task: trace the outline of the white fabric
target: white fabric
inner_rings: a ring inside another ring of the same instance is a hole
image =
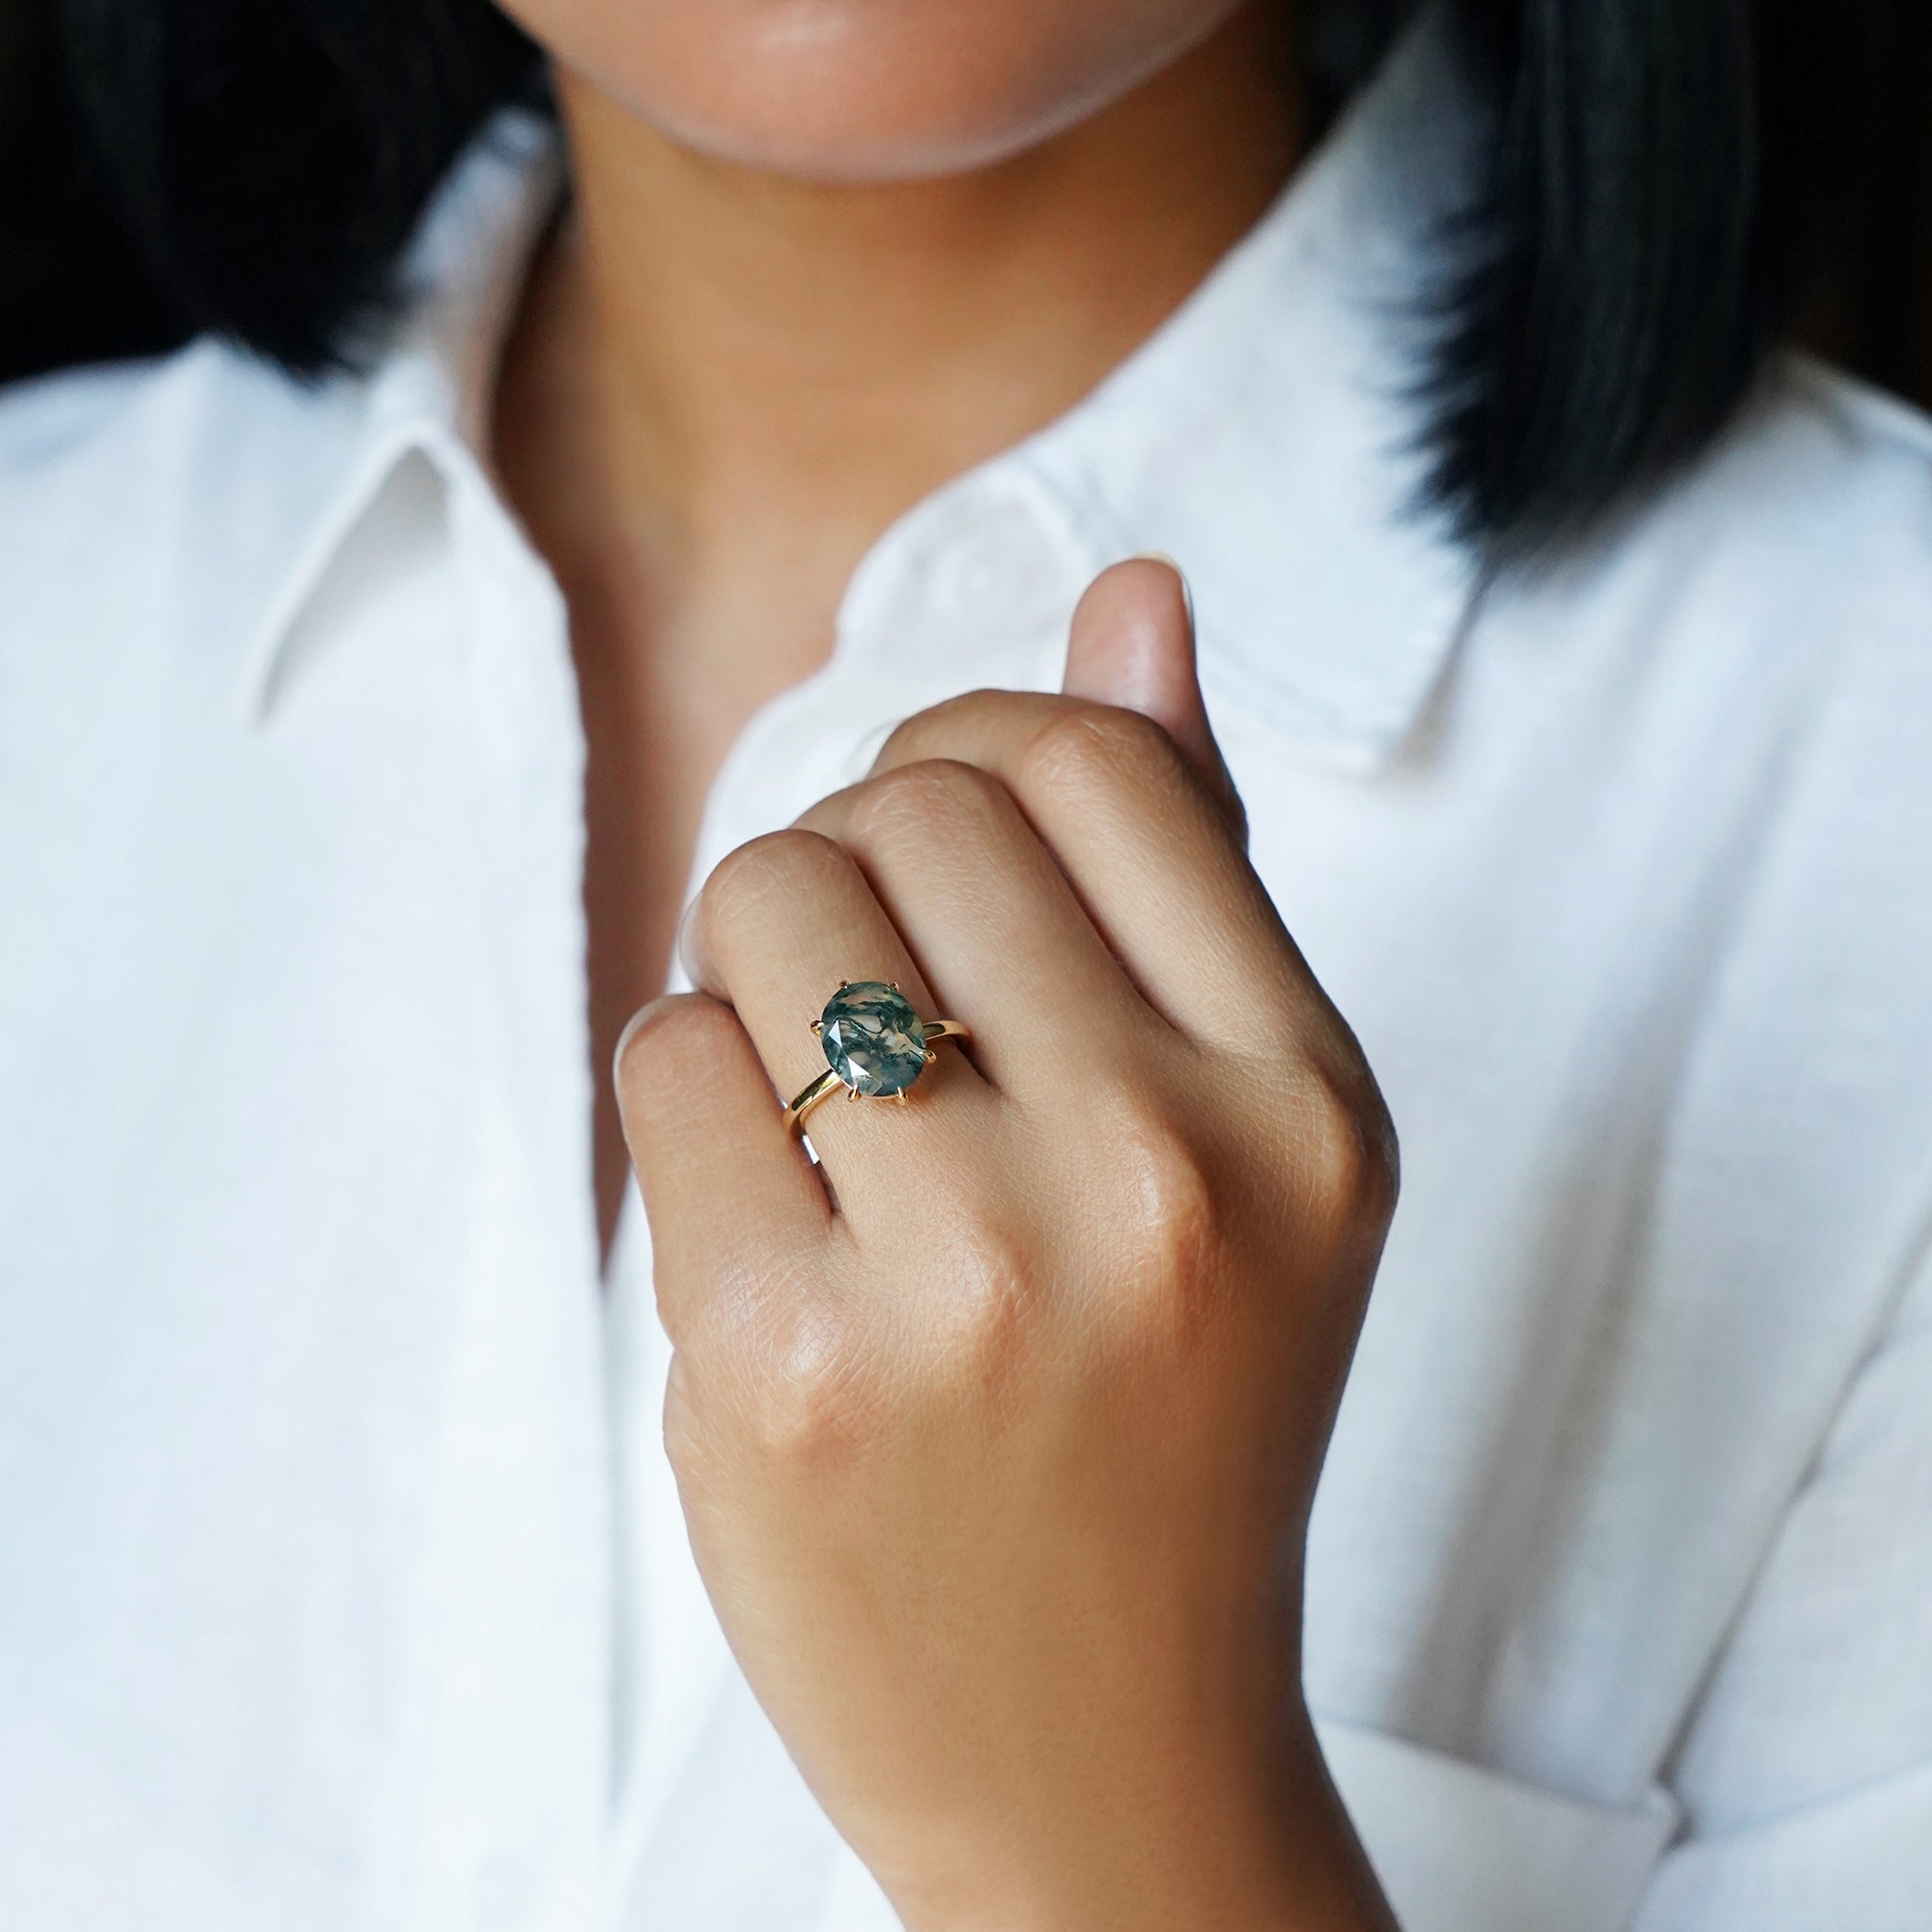
[[[1456,174],[1463,125],[1426,40],[1179,317],[1072,415],[908,515],[858,572],[829,668],[754,721],[717,781],[698,867],[858,773],[891,722],[966,686],[1054,684],[1072,600],[1101,562],[1157,546],[1193,573],[1208,699],[1252,816],[1256,859],[1312,963],[1360,1031],[1404,1132],[1406,1190],[1320,1496],[1310,1550],[1306,1679],[1349,1803],[1412,1932],[1922,1932],[1932,1916],[1932,437],[1918,419],[1809,366],[1790,365],[1701,470],[1535,582],[1480,587],[1465,552],[1421,515],[1396,317],[1415,289],[1412,227]],[[0,1924],[39,1928],[677,1928],[859,1932],[890,1916],[806,1791],[728,1657],[692,1566],[656,1430],[666,1358],[636,1218],[601,1293],[589,1177],[578,700],[559,597],[472,454],[497,340],[554,178],[538,133],[511,121],[467,164],[420,246],[417,319],[376,376],[299,389],[218,344],[0,397]]]
[[[1405,1926],[1486,1927],[1486,1932],[1542,1932],[1558,1921],[1570,1932],[1624,1932],[1679,1821],[1674,1804],[1659,1790],[1629,1808],[1590,1804],[1514,1781],[1462,1761],[1337,1722],[1318,1721],[1322,1748],[1339,1792],[1367,1830],[1385,1892]]]

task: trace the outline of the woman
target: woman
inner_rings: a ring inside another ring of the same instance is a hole
[[[125,330],[193,339],[171,355],[29,383],[0,402],[6,1331],[0,1350],[0,1904],[31,1926],[1372,1927],[1760,1932],[1919,1926],[1932,1875],[1932,443],[1918,419],[1766,348],[1796,292],[1801,232],[1770,114],[1798,50],[1719,4],[1464,5],[1416,21],[1338,129],[1311,153],[1297,19],[1260,3],[521,2],[359,10],[70,4],[54,17],[143,291]]]

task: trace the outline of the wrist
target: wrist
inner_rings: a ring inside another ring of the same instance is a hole
[[[940,1871],[883,1882],[909,1932],[1172,1932],[1183,1926],[1199,1932],[1395,1932],[1395,1924],[1322,1761],[1312,1724],[1298,1712],[1290,1735],[1268,1763],[1232,1776],[1202,1769],[1095,1815],[1072,1805],[1043,1833],[1037,1823],[955,1849]],[[1139,1784],[1130,1775],[1115,1787]]]

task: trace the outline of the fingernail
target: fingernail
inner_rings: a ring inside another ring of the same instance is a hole
[[[1183,566],[1169,553],[1157,550],[1150,550],[1137,554],[1135,560],[1151,560],[1163,564],[1174,571],[1180,582],[1190,632],[1195,628],[1195,607],[1191,582]]]
[[[652,1017],[657,1007],[663,1002],[659,999],[648,1003],[634,1014],[621,1033],[611,1059],[611,1075],[613,1087],[621,1092],[621,1067],[627,1052],[636,1036]]]
[[[673,964],[692,987],[697,984],[697,977],[691,950],[692,936],[699,901],[698,895],[694,895],[680,914],[671,953]]]

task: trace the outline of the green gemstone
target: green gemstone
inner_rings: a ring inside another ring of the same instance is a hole
[[[823,1011],[819,1037],[830,1066],[852,1092],[870,1096],[892,1096],[909,1090],[924,1067],[926,1060],[925,1028],[910,1002],[895,988],[880,981],[847,983],[833,996]]]

